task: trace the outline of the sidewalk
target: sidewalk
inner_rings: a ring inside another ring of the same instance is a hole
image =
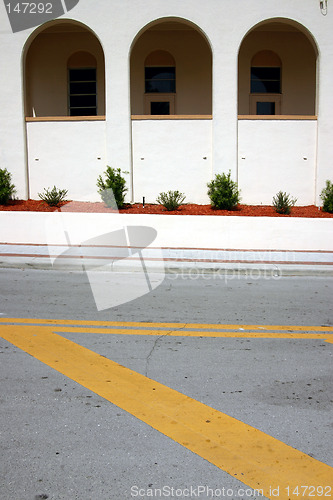
[[[20,268],[66,270],[81,271],[91,269],[112,272],[131,272],[142,271],[143,266],[151,272],[159,272],[193,274],[219,273],[224,274],[236,273],[241,274],[258,274],[263,273],[273,276],[304,275],[333,276],[333,251],[243,250],[226,249],[174,248],[164,248],[150,247],[146,248],[102,245],[95,246],[73,245],[19,244],[0,243],[0,268]]]

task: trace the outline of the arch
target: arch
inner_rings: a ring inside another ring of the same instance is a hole
[[[210,115],[212,111],[212,52],[210,43],[200,28],[186,19],[170,17],[154,20],[141,29],[132,42],[130,55],[131,91],[131,115],[154,114],[158,108],[164,109],[161,114],[196,115]],[[151,90],[146,84],[147,67],[159,67],[167,69],[161,77],[169,80],[169,84],[165,84],[165,92],[163,92],[163,84]],[[174,90],[172,85],[174,71]]]
[[[139,30],[133,39],[129,51],[129,55],[131,55],[133,48],[140,37],[143,33],[149,29],[156,27],[160,24],[169,23],[180,23],[185,26],[187,26],[191,29],[193,29],[202,35],[202,36],[208,45],[212,53],[213,47],[211,40],[205,32],[200,26],[193,22],[189,19],[171,16],[159,18],[154,19],[149,22]]]
[[[303,115],[316,115],[317,71],[317,65],[318,53],[316,41],[305,27],[290,19],[280,18],[275,18],[262,21],[257,24],[248,31],[241,42],[238,55],[238,114],[242,115],[255,114],[260,114],[259,109],[265,110],[263,114]],[[267,81],[273,82],[262,86],[263,92],[254,91],[253,78],[262,78]],[[253,68],[262,68],[255,77]]]
[[[252,67],[281,67],[282,63],[280,58],[274,51],[270,50],[262,50],[258,52],[252,57],[251,64]]]
[[[175,62],[174,58],[168,51],[162,50],[155,50],[149,54],[146,58],[144,64],[146,66],[152,67],[157,66],[175,66]]]
[[[97,66],[97,62],[95,56],[90,53],[90,52],[83,51],[79,51],[74,53],[68,58],[67,65],[68,68],[79,68],[84,67],[91,68],[89,67],[96,68]]]
[[[105,73],[104,52],[101,44],[96,34],[84,24],[68,20],[57,20],[46,23],[35,30],[28,39],[23,50],[23,84],[25,111],[26,116],[44,117],[67,116],[72,114],[70,102],[70,77],[69,68],[75,69],[84,68],[96,68],[95,84],[96,88],[95,93],[97,97],[96,105],[86,109],[86,115],[105,115]]]

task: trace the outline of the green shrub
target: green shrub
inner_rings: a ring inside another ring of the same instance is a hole
[[[291,210],[292,206],[294,206],[297,200],[296,198],[290,198],[290,194],[288,194],[285,192],[279,191],[273,199],[272,203],[274,208],[277,213],[284,214],[289,214]]]
[[[12,199],[16,191],[14,184],[12,184],[11,179],[11,174],[6,170],[8,169],[0,169],[0,204],[5,204],[11,199]]]
[[[108,165],[104,174],[106,178],[104,181],[101,175],[97,179],[98,194],[99,193],[102,199],[107,206],[115,209],[119,208],[120,210],[124,205],[125,195],[128,190],[126,187],[126,180],[122,177],[120,168],[116,169],[109,166]]]
[[[231,173],[230,169],[228,175],[224,174],[216,174],[215,179],[207,184],[208,190],[208,195],[210,198],[212,206],[218,209],[230,210],[235,209],[240,200],[240,192],[237,183],[231,180]]]
[[[325,188],[322,191],[320,196],[323,202],[323,211],[331,213],[333,213],[333,183],[328,180],[327,179]]]
[[[66,201],[65,199],[68,192],[68,190],[64,189],[58,189],[55,185],[52,189],[52,190],[44,188],[44,192],[42,193],[38,193],[39,198],[43,200],[45,202],[50,206],[58,206],[62,201]]]
[[[184,194],[176,190],[176,191],[169,190],[168,192],[161,192],[157,198],[156,202],[164,206],[168,211],[172,211],[178,209],[179,207],[184,201],[186,197]]]

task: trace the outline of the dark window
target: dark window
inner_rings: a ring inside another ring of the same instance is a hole
[[[259,115],[275,115],[275,102],[257,102],[256,105],[256,114]]]
[[[279,67],[251,67],[251,93],[281,93],[281,83],[280,85],[281,77],[281,71]]]
[[[175,67],[145,67],[145,93],[175,93],[176,90],[175,85]]]
[[[151,102],[151,115],[170,115],[170,103],[168,102]]]
[[[70,116],[97,116],[97,96],[96,73],[96,68],[81,68],[79,69],[69,69],[69,112]]]

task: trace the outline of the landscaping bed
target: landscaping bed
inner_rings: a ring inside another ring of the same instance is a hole
[[[185,204],[181,206],[176,211],[167,211],[162,205],[154,204],[146,204],[144,207],[140,202],[135,204],[125,204],[124,208],[119,211],[119,213],[130,214],[147,214],[184,215],[237,216],[266,217],[294,217],[317,218],[332,218],[333,214],[327,212],[323,212],[320,208],[314,205],[304,206],[293,206],[289,215],[278,214],[272,206],[260,205],[254,206],[239,204],[236,210],[220,210],[212,208],[211,205]],[[52,212],[56,211],[67,212],[94,213],[111,213],[115,211],[105,206],[104,202],[84,202],[72,201],[61,203],[59,207],[51,207],[41,200],[14,200],[5,205],[0,205],[0,211],[22,211],[45,212]]]

